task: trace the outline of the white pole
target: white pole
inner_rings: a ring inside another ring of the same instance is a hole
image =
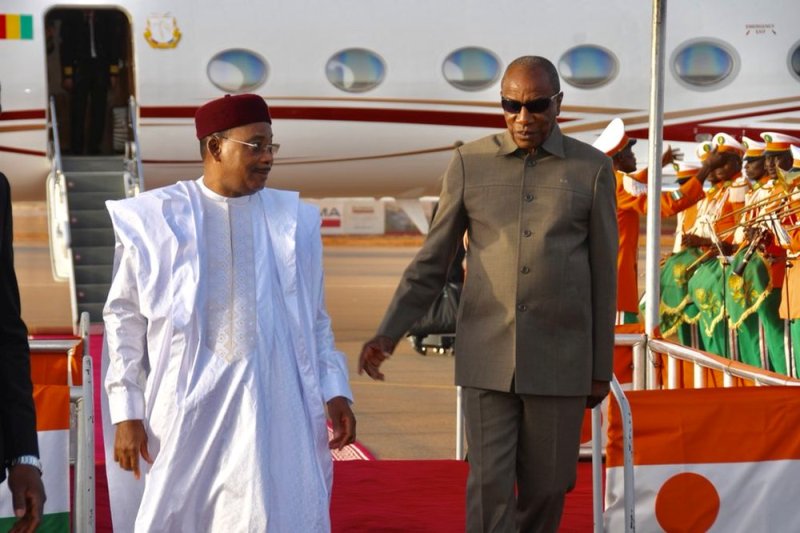
[[[661,164],[663,113],[663,105],[664,39],[666,27],[666,0],[652,0],[651,82],[650,100],[648,185],[646,249],[646,282],[645,333],[651,338],[659,322],[658,305],[660,292],[659,275],[660,231],[660,198],[662,179]]]
[[[591,410],[592,444],[592,479],[593,501],[593,522],[594,526],[593,531],[596,533],[603,533],[604,528],[603,513],[604,508],[603,499],[602,483],[603,475],[602,440],[603,436],[602,431],[601,404]]]
[[[464,434],[463,421],[464,417],[463,412],[463,404],[462,387],[458,385],[456,389],[457,394],[456,433],[456,460],[463,460],[465,456],[464,453]]]

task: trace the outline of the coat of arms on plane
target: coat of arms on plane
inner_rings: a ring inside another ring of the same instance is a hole
[[[176,18],[168,14],[152,15],[148,17],[144,34],[144,38],[152,48],[159,49],[171,49],[177,46],[182,36],[177,24]]]

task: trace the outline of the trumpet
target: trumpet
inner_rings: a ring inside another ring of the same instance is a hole
[[[767,231],[763,226],[756,228],[757,234],[752,236],[740,263],[733,269],[733,274],[739,277],[741,277],[745,269],[753,254],[754,254]]]
[[[783,218],[800,213],[800,204],[791,206],[785,202],[788,196],[777,205],[751,218],[739,222],[734,225],[719,232],[720,236],[726,236],[736,231],[740,227],[749,228],[757,226],[767,222],[774,222],[779,218]],[[776,199],[771,199],[771,202],[776,202]]]

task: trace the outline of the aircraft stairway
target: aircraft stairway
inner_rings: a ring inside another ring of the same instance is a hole
[[[125,163],[123,157],[65,156],[62,160],[66,188],[74,280],[74,295],[78,316],[85,311],[89,313],[91,323],[102,323],[102,311],[111,282],[115,240],[112,224],[104,201],[126,198]]]

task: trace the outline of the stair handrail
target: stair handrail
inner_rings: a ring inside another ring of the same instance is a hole
[[[71,297],[72,317],[77,316],[77,302],[75,292],[71,244],[71,234],[69,222],[69,212],[66,177],[63,170],[58,122],[55,99],[52,95],[49,100],[49,119],[47,123],[49,137],[48,142],[48,155],[51,160],[51,170],[48,176],[46,185],[48,220],[48,232],[52,273],[55,280],[69,281]]]
[[[55,172],[59,175],[63,176],[63,169],[61,157],[61,151],[59,134],[58,123],[55,104],[55,99],[52,95],[49,100],[50,114],[50,121],[48,122],[49,128],[52,133],[53,157],[52,159]]]
[[[144,190],[143,166],[141,158],[139,137],[138,130],[138,118],[139,108],[135,98],[132,94],[129,98],[129,125],[132,136],[132,140],[129,142],[130,150],[130,159],[133,160],[134,166],[133,170],[136,177],[133,184],[133,190],[131,196],[136,195]]]

